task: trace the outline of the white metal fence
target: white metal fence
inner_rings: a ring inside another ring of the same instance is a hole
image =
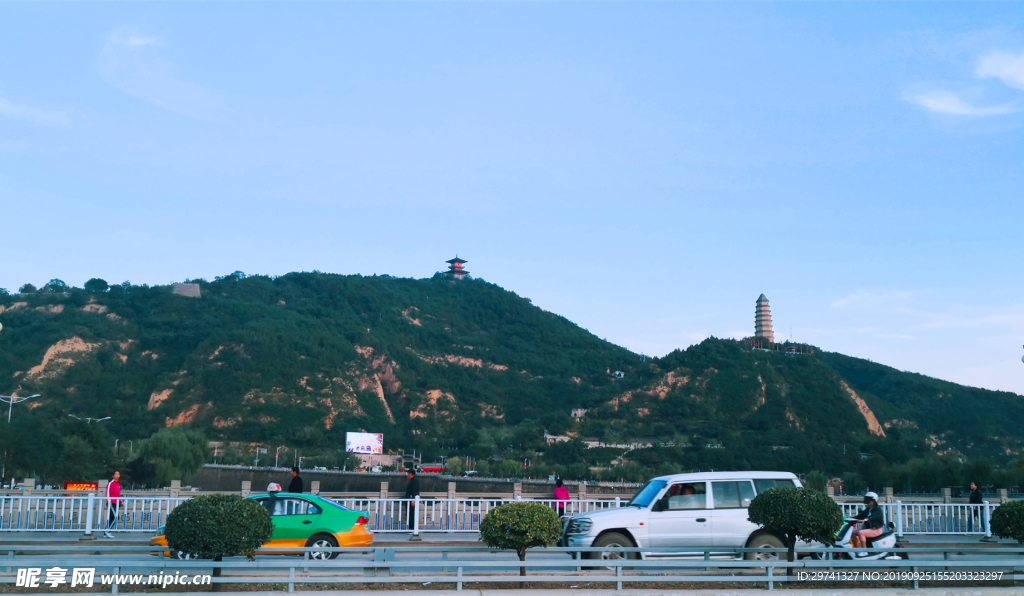
[[[986,501],[982,504],[928,503],[905,503],[897,501],[893,503],[884,503],[879,505],[883,512],[886,524],[892,522],[899,537],[907,534],[914,535],[971,534],[991,536],[990,521],[991,513],[999,505],[993,505]],[[854,516],[862,509],[864,505],[852,503],[840,503],[844,516]]]
[[[97,495],[54,496],[0,496],[0,531],[57,532],[61,531],[82,532],[105,531],[155,533],[175,507],[191,497],[157,497],[135,496],[120,497],[113,503]],[[348,509],[366,512],[369,518],[368,529],[375,533],[463,532],[478,533],[480,522],[490,510],[515,499],[478,497],[439,498],[423,497],[418,499],[371,498],[330,498]],[[898,535],[970,534],[991,536],[990,519],[995,506],[987,502],[979,505],[943,503],[906,503],[898,502],[881,504],[886,523],[893,522]],[[529,500],[546,505],[565,516],[621,506],[621,499],[558,500]],[[840,503],[843,515],[854,516],[863,505],[852,503]]]
[[[110,529],[120,531],[153,532],[166,522],[167,515],[188,497],[122,497],[111,503],[106,498],[88,495],[79,496],[0,496],[0,531],[86,531]]]

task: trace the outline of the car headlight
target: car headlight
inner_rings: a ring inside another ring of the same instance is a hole
[[[589,518],[579,518],[581,519],[572,518],[568,524],[567,533],[572,534],[586,534],[591,530],[592,522]]]

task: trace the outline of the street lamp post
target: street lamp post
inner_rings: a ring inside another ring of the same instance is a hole
[[[108,420],[112,417],[94,418],[89,417],[83,418],[74,415],[68,414],[68,416],[81,420],[87,421],[87,425],[94,421],[98,422],[101,421]]]
[[[8,422],[11,423],[11,412],[13,408],[13,403],[19,403],[26,400],[36,397],[40,396],[39,394],[35,394],[30,396],[25,397],[15,396],[0,396],[0,401],[2,401],[9,404],[9,411]]]

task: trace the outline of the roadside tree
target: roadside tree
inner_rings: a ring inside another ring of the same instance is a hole
[[[554,510],[540,503],[517,502],[499,506],[489,512],[480,523],[480,539],[490,547],[505,550],[515,550],[520,561],[525,561],[527,549],[533,547],[548,547],[557,543],[563,528],[560,518]],[[525,576],[526,567],[520,567],[520,575]]]
[[[1024,543],[1024,501],[1011,501],[995,508],[991,515],[991,527],[992,533],[1002,538],[1011,538],[1016,540],[1020,543]]]
[[[219,563],[226,556],[244,555],[250,560],[254,559],[256,550],[271,540],[273,529],[271,517],[267,510],[255,501],[236,495],[214,494],[199,496],[188,500],[176,507],[167,518],[165,533],[169,548],[174,552],[200,559],[211,559]],[[215,566],[213,576],[220,576],[220,568]],[[216,592],[220,584],[214,583],[213,587]]]
[[[841,510],[834,500],[819,491],[800,488],[780,488],[770,489],[757,495],[750,504],[748,511],[748,517],[750,521],[760,526],[768,533],[783,539],[783,544],[788,550],[787,560],[792,563],[795,559],[795,546],[797,539],[825,542],[831,539],[842,524],[843,518]],[[792,576],[792,567],[787,569],[787,575]]]

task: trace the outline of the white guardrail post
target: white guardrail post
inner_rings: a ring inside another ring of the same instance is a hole
[[[419,521],[420,507],[421,501],[419,495],[414,497],[413,506],[413,536],[410,540],[417,541],[422,539],[419,536],[419,530],[420,526]]]
[[[903,525],[902,504],[900,500],[895,501],[895,521],[897,538],[902,540],[903,534]]]
[[[92,535],[92,531],[94,522],[94,510],[95,494],[90,492],[87,497],[85,527],[85,533],[82,540],[94,540],[95,536]]]
[[[983,501],[983,506],[982,517],[985,529],[985,537],[982,538],[982,541],[989,542],[993,542],[996,540],[992,537],[991,526],[991,507],[989,501]]]

